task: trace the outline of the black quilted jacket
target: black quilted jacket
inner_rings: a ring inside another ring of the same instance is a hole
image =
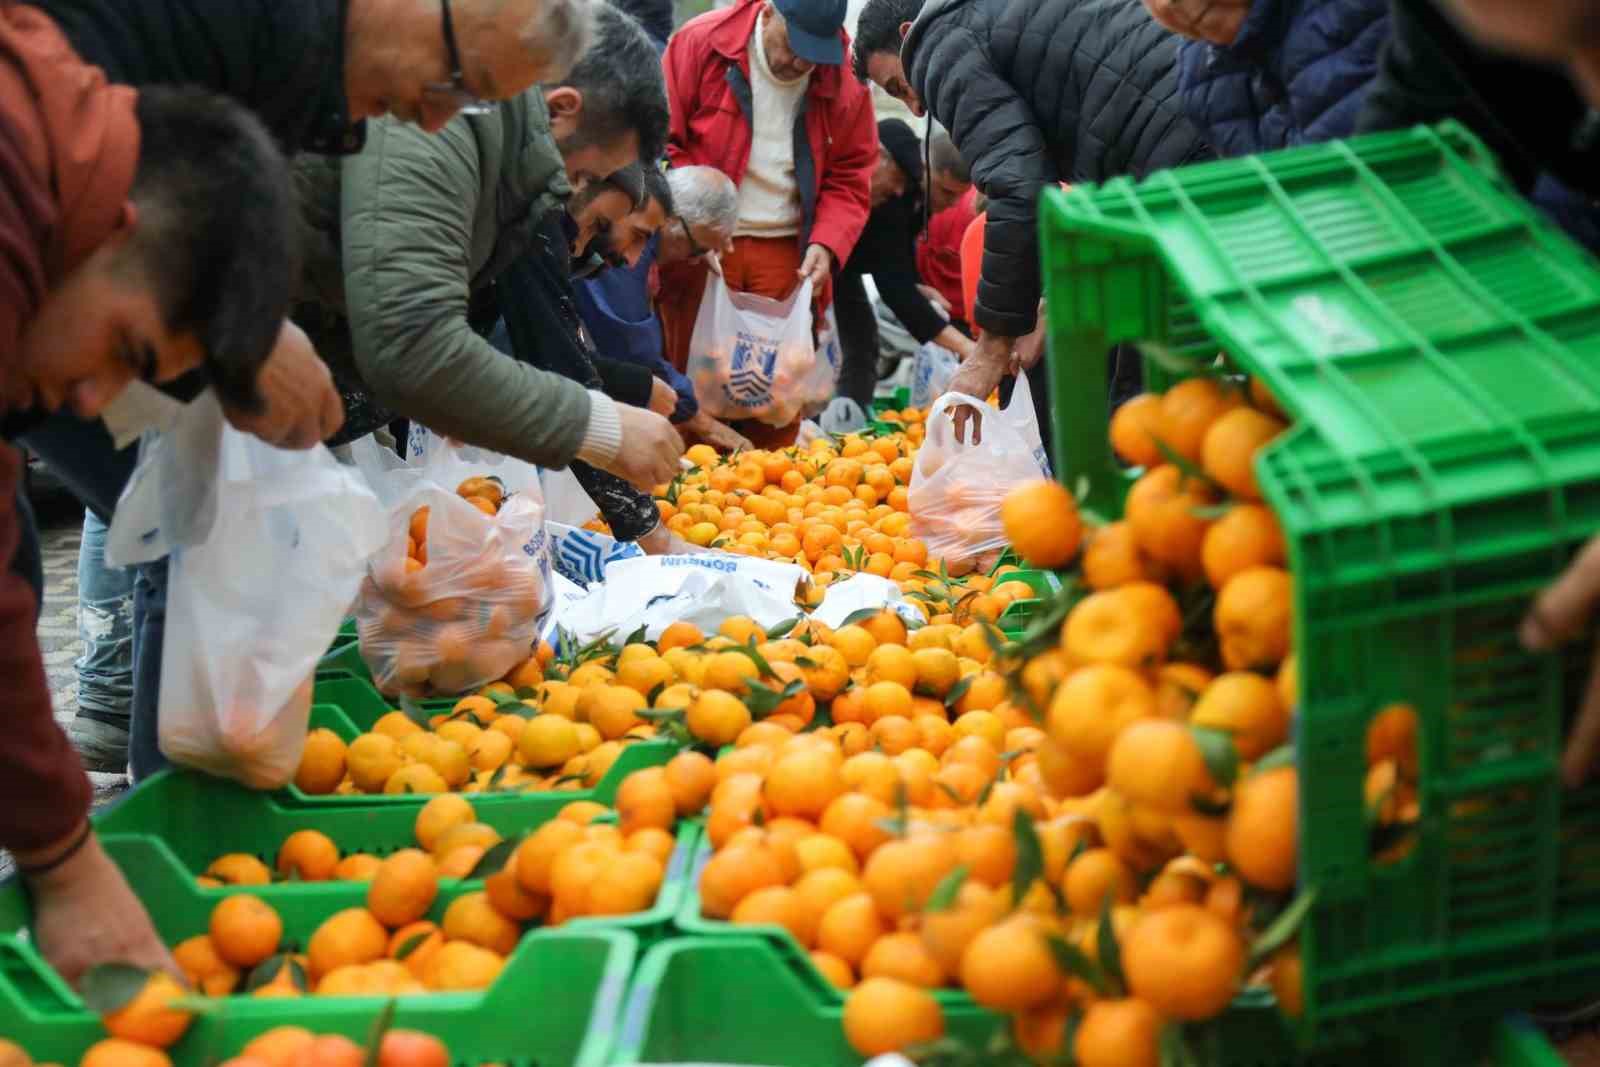
[[[992,333],[1021,337],[1033,329],[1040,290],[1035,207],[1041,190],[1051,183],[1101,181],[1127,173],[1137,176],[1209,155],[1201,132],[1186,120],[1176,95],[1178,39],[1153,22],[1139,0],[928,0],[903,44],[902,55],[907,77],[931,113],[950,133],[989,202],[982,273],[975,310],[976,324]]]

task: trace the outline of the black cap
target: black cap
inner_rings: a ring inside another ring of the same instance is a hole
[[[907,179],[908,191],[917,196],[921,196],[922,176],[922,162],[921,141],[909,125],[901,119],[880,119],[878,126],[880,144],[905,174]]]

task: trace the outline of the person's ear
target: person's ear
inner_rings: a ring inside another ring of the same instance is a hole
[[[574,123],[583,109],[583,95],[580,89],[570,86],[563,86],[546,91],[545,96],[547,107],[553,121],[559,118]]]
[[[910,30],[913,24],[912,21],[908,20],[901,23],[899,27],[900,38],[903,43]]]

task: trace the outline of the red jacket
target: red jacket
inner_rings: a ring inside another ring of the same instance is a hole
[[[139,142],[134,89],[107,85],[102,72],[81,62],[52,20],[34,7],[0,3],[0,222],[0,410],[28,393],[19,384],[18,347],[27,327],[48,295],[116,229],[135,174]],[[49,845],[71,833],[87,814],[92,793],[76,753],[52,717],[51,700],[35,629],[36,605],[28,585],[8,567],[0,575],[0,681],[6,692],[6,725],[0,736],[0,847],[29,851]],[[16,450],[0,443],[0,559],[9,563],[16,551],[20,529],[14,502],[21,466]]]
[[[970,322],[970,311],[966,305],[962,281],[961,244],[964,234],[975,217],[976,188],[970,188],[956,203],[933,215],[929,221],[926,233],[917,245],[916,260],[919,275],[924,283],[936,289],[950,305],[952,318],[964,324]]]
[[[748,164],[751,144],[749,44],[764,0],[743,0],[731,8],[708,12],[689,21],[670,40],[663,59],[671,117],[668,152],[673,165],[708,165],[719,169],[738,184]],[[876,120],[868,91],[841,67],[818,67],[812,73],[802,111],[809,157],[794,160],[802,204],[801,247],[819,242],[832,252],[837,270],[849,257],[870,213],[869,184],[878,156]],[[848,36],[841,31],[847,60],[849,55]]]

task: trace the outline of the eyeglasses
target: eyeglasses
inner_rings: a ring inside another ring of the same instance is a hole
[[[685,237],[689,244],[690,250],[689,259],[699,258],[713,251],[713,250],[699,244],[694,237],[687,222],[680,216],[676,220],[682,229]]]
[[[430,83],[424,86],[426,92],[446,100],[455,107],[460,114],[473,115],[485,115],[495,112],[497,102],[483,100],[475,95],[465,84],[460,54],[457,46],[449,0],[441,0],[442,34],[451,70],[449,83]]]

